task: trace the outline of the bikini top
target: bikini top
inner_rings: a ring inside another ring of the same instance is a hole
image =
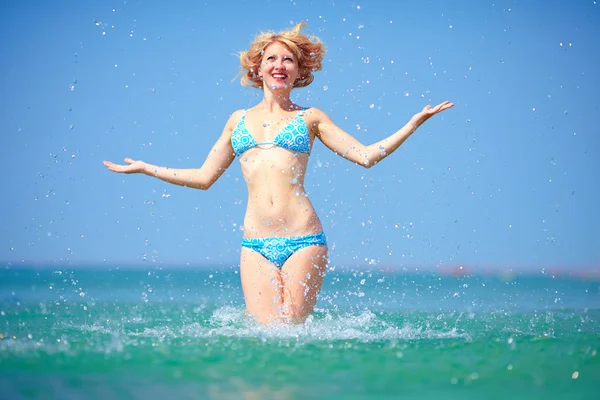
[[[296,152],[310,154],[310,137],[306,123],[302,117],[306,109],[304,107],[276,136],[273,141],[261,142],[256,142],[253,136],[247,129],[245,125],[245,120],[246,110],[244,110],[241,118],[236,127],[232,132],[231,141],[234,152],[238,157],[251,148],[264,145],[272,145],[284,148]]]

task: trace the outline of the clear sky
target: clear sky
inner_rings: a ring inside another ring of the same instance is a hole
[[[120,163],[125,156],[172,167],[199,167],[232,111],[255,105],[262,92],[239,85],[237,52],[245,49],[258,31],[285,29],[300,21],[307,21],[307,33],[319,36],[329,49],[323,67],[310,87],[297,90],[292,98],[302,106],[315,106],[327,112],[338,125],[368,145],[394,132],[425,105],[451,99],[456,107],[427,122],[397,152],[372,169],[366,170],[330,153],[319,141],[315,142],[307,176],[307,189],[325,227],[333,265],[368,264],[420,267],[466,265],[476,268],[587,268],[600,266],[600,132],[598,128],[600,80],[600,6],[594,1],[345,1],[171,1],[144,1],[4,1],[0,7],[0,115],[1,187],[0,260],[12,263],[79,264],[83,263],[180,265],[184,264],[237,265],[247,193],[237,160],[208,192],[182,188],[143,176],[116,175],[101,165],[105,159]]]

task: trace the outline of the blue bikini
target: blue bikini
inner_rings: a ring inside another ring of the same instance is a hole
[[[291,255],[302,248],[315,245],[327,245],[325,233],[321,232],[320,233],[302,236],[286,237],[254,238],[242,238],[242,246],[250,249],[259,253],[278,268],[281,268]]]
[[[272,142],[256,142],[253,136],[248,131],[245,125],[245,120],[246,110],[244,110],[241,119],[232,133],[231,140],[232,146],[235,153],[238,157],[246,151],[254,147],[268,145],[272,145],[284,148],[294,152],[310,154],[310,135],[305,121],[302,117],[306,109],[302,109],[291,121],[291,122],[280,131]]]
[[[241,119],[232,133],[231,141],[234,152],[238,157],[251,148],[267,145],[278,146],[296,152],[310,154],[310,135],[305,121],[302,117],[306,109],[302,109],[277,135],[272,142],[256,142],[253,136],[248,131],[245,125],[246,110],[244,110]],[[286,237],[242,238],[242,246],[257,252],[277,267],[281,268],[291,255],[302,248],[315,245],[327,245],[325,234],[321,231],[320,233],[301,236]]]

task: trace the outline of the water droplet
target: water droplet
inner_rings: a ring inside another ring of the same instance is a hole
[[[364,58],[364,63],[367,63],[367,65],[370,61],[370,59],[371,58],[368,57]]]
[[[328,90],[328,86],[326,85],[324,85],[323,88],[324,91],[327,91]]]

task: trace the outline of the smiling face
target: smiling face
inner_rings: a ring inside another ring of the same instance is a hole
[[[259,74],[262,78],[264,87],[273,90],[291,90],[299,74],[299,68],[297,58],[289,48],[278,42],[274,42],[265,49],[260,68]]]

